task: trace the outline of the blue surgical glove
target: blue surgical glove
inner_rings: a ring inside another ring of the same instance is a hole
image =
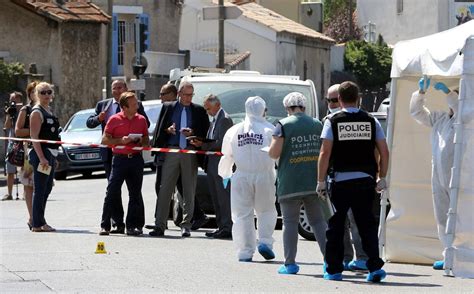
[[[438,90],[442,91],[446,94],[448,94],[450,91],[448,87],[443,83],[441,82],[437,82],[434,86],[435,89]]]
[[[422,77],[419,81],[419,88],[420,92],[426,92],[430,85],[430,78],[424,77]]]
[[[227,186],[230,180],[230,178],[227,178],[223,179],[223,184],[224,188],[227,188]]]

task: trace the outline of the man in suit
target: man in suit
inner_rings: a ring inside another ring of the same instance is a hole
[[[230,204],[230,185],[224,188],[223,179],[218,174],[218,167],[221,156],[210,155],[206,157],[207,163],[206,171],[209,189],[215,212],[218,229],[214,231],[205,233],[207,237],[221,239],[227,239],[232,238],[232,224]],[[223,138],[228,129],[233,126],[233,121],[225,111],[221,107],[221,103],[217,96],[210,94],[204,98],[203,105],[209,116],[213,117],[211,125],[208,131],[206,140],[201,140],[197,138],[191,141],[193,145],[207,151],[221,151]]]
[[[128,91],[126,82],[120,79],[113,81],[111,86],[112,90],[112,97],[98,102],[95,108],[95,113],[88,118],[86,124],[88,128],[94,128],[101,124],[102,131],[103,133],[107,122],[111,116],[121,111],[119,100],[122,93]],[[125,225],[123,221],[124,212],[122,203],[121,196],[116,199],[116,202],[112,204],[112,220],[113,226],[117,228],[112,230],[109,233],[114,233],[125,234]],[[112,148],[101,148],[100,151],[106,175],[108,181],[110,177],[112,164]],[[144,116],[149,127],[150,125],[149,120],[144,110],[143,106],[139,101],[138,113]]]
[[[184,81],[180,83],[178,94],[180,100],[173,102],[167,102],[163,104],[155,129],[153,147],[163,147],[177,149],[196,149],[192,144],[191,146],[186,138],[192,135],[204,138],[209,127],[209,120],[205,110],[202,106],[192,103],[192,98],[194,95],[194,89],[191,83]],[[191,222],[193,215],[195,193],[197,180],[198,158],[196,154],[172,153],[166,153],[162,169],[161,184],[157,201],[157,211],[155,217],[155,227],[150,233],[151,236],[163,236],[165,229],[168,216],[170,201],[179,176],[181,176],[183,191],[183,220],[181,224],[181,233],[182,237],[190,237]]]

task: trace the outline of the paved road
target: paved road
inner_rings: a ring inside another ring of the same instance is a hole
[[[0,292],[96,292],[165,291],[194,292],[199,291],[212,292],[225,291],[254,292],[260,291],[281,292],[359,292],[378,291],[396,293],[402,292],[473,293],[474,281],[445,277],[441,271],[433,271],[430,267],[404,264],[387,264],[385,268],[389,275],[385,283],[375,285],[366,283],[364,274],[348,272],[344,274],[345,281],[331,282],[322,280],[322,258],[315,243],[300,239],[298,257],[301,270],[297,276],[280,276],[276,272],[283,259],[282,236],[281,231],[275,231],[276,262],[265,262],[257,253],[253,263],[238,263],[231,241],[205,239],[203,230],[193,232],[191,238],[181,240],[178,228],[170,222],[166,238],[114,236],[98,236],[98,232],[106,179],[100,177],[90,179],[77,178],[57,182],[47,206],[46,217],[50,224],[59,230],[55,233],[30,233],[26,225],[27,216],[24,201],[5,201],[0,203]],[[154,202],[154,174],[146,174],[143,191],[145,200],[147,222],[152,221]],[[98,240],[105,242],[107,254],[94,254]]]

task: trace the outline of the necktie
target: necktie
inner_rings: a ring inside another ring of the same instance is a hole
[[[213,139],[214,135],[215,122],[216,120],[214,116],[211,122],[211,125],[208,132],[207,137],[209,139]]]
[[[180,128],[182,129],[187,127],[187,115],[185,107],[183,107],[181,114]],[[180,131],[179,146],[181,149],[185,149],[187,145],[186,138],[186,136],[181,132]]]
[[[116,109],[115,114],[120,112],[121,111],[119,103],[115,102],[114,105],[115,103]]]

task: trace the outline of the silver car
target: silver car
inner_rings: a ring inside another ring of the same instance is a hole
[[[80,173],[84,176],[89,176],[95,171],[103,171],[104,169],[99,147],[79,146],[64,144],[60,146],[57,160],[58,164],[55,173],[56,180],[64,180],[71,173]],[[71,117],[61,132],[61,140],[67,142],[85,144],[100,144],[102,136],[101,126],[100,125],[93,129],[88,128],[86,125],[87,118],[94,113],[95,109],[85,109],[77,112]],[[151,124],[148,130],[151,139],[156,122],[162,106],[161,100],[151,100],[142,102],[145,111],[149,119]],[[145,167],[150,167],[153,171],[155,168],[153,158],[150,151],[145,151],[143,154],[145,163]]]

